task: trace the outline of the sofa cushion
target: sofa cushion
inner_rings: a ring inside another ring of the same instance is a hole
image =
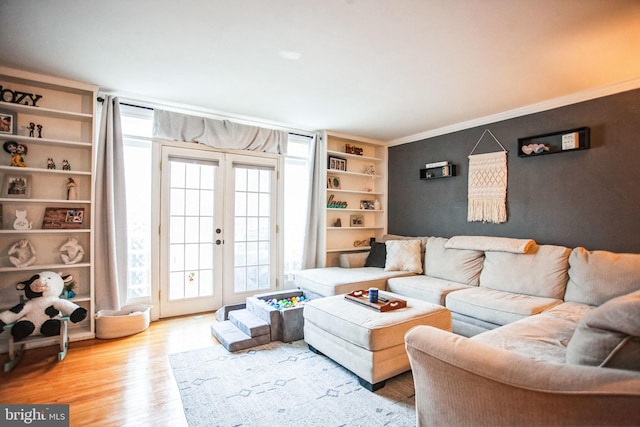
[[[381,268],[371,267],[350,268],[330,267],[326,268],[320,268],[303,270],[296,273],[296,286],[301,289],[316,295],[324,296],[328,296],[347,293],[361,289],[366,289],[370,287],[377,287],[384,290],[388,278],[412,274],[405,271],[385,271]]]
[[[557,299],[562,299],[564,295],[568,278],[568,260],[571,250],[565,247],[550,245],[534,245],[527,253],[521,254],[493,251],[485,252],[484,264],[480,277],[480,286],[507,292]]]
[[[566,354],[566,362],[571,364],[597,366],[640,371],[640,290],[613,299],[592,310],[581,319],[575,332],[569,343]]]
[[[425,269],[424,274],[428,276],[455,282],[462,283],[473,286],[478,286],[480,274],[483,266],[483,252],[475,250],[455,249],[447,249],[446,245],[449,239],[438,237],[430,237],[427,242],[424,265]]]
[[[364,265],[366,267],[377,267],[384,268],[386,260],[386,244],[381,242],[371,242],[371,248]]]
[[[400,295],[412,297],[427,302],[444,306],[446,295],[453,291],[468,288],[469,286],[464,284],[422,275],[411,275],[413,276],[398,277],[390,278],[387,282],[387,290]]]
[[[510,324],[476,335],[471,339],[485,344],[514,352],[531,358],[535,360],[558,363],[564,363],[568,344],[576,328],[579,321],[592,307],[587,305],[570,302],[565,302],[537,315],[531,316]]]
[[[572,249],[569,259],[569,278],[564,299],[568,301],[573,301],[596,306],[600,305],[612,298],[640,289],[640,254],[621,254],[605,251],[589,251],[582,247]]]
[[[385,271],[405,271],[419,274],[423,272],[421,253],[421,240],[389,240],[385,242],[386,246],[386,254]]]
[[[445,303],[446,307],[453,312],[460,313],[487,322],[498,325],[504,325],[544,311],[562,302],[558,299],[519,294],[501,291],[483,287],[472,287],[450,293],[446,296]]]

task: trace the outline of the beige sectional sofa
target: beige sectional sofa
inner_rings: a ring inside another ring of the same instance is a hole
[[[531,240],[457,235],[453,238],[385,236],[385,246],[394,245],[393,240],[420,240],[422,266],[391,272],[388,266],[364,267],[368,254],[351,254],[341,257],[341,267],[302,271],[298,286],[317,295],[339,294],[374,286],[394,293],[444,306],[451,311],[453,333],[422,326],[412,329],[405,338],[416,386],[416,406],[420,425],[467,425],[471,424],[514,425],[640,425],[640,254],[625,254],[538,244]],[[348,270],[350,278],[361,278],[350,283],[343,280],[335,288],[328,279]]]

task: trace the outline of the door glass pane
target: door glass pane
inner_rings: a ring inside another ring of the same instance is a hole
[[[214,237],[215,170],[218,166],[211,162],[201,162],[183,161],[179,159],[170,159],[170,205],[169,256],[170,280],[169,299],[174,300],[210,296],[214,294]]]
[[[234,175],[236,182],[234,199],[236,203],[234,208],[235,224],[234,236],[235,240],[235,279],[234,288],[235,292],[243,292],[255,290],[266,289],[270,288],[271,248],[270,234],[271,220],[271,181],[274,177],[274,171],[246,166],[236,166],[234,168]]]

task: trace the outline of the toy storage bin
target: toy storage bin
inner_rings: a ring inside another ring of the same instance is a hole
[[[96,324],[96,337],[100,339],[109,339],[122,337],[142,332],[148,328],[150,321],[150,306],[140,304],[124,305],[120,310],[101,310],[97,312],[95,316]]]

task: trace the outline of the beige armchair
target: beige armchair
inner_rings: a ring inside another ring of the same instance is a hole
[[[512,352],[492,347],[452,333],[426,326],[418,326],[404,336],[415,383],[417,419],[417,426],[533,426],[640,425],[640,372],[606,368],[540,362]]]

